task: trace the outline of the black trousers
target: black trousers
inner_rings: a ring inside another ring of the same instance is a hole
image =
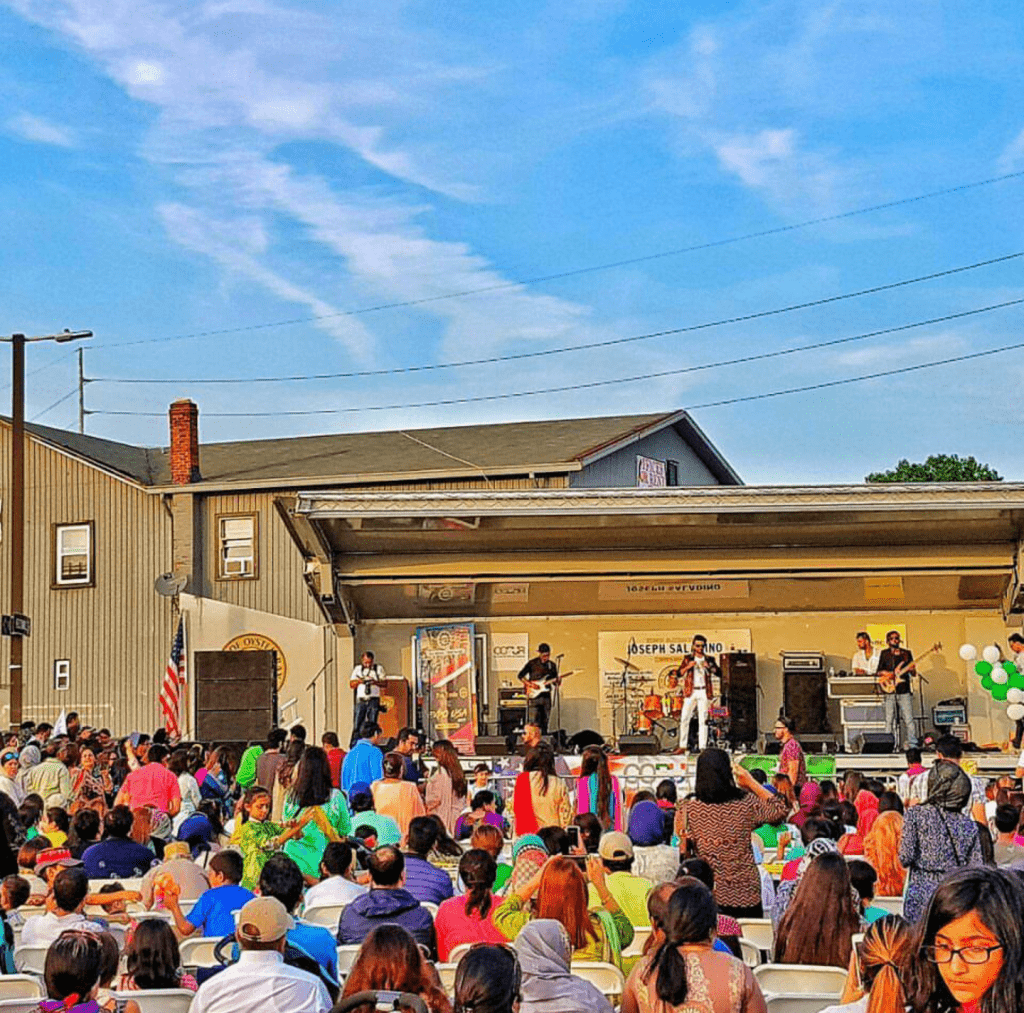
[[[380,709],[380,700],[378,696],[357,701],[350,745],[350,749],[359,739],[359,732],[365,722],[377,722]]]
[[[542,734],[546,735],[548,731],[549,718],[552,706],[552,699],[550,693],[546,693],[537,697],[529,702],[528,713],[532,722],[538,725]]]

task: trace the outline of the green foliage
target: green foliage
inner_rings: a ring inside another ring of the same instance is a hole
[[[980,463],[973,457],[961,458],[956,455],[933,455],[928,457],[924,463],[912,463],[905,459],[899,461],[896,468],[888,471],[872,473],[866,476],[865,481],[869,483],[940,482],[963,482],[1002,481],[1002,477],[990,466]]]

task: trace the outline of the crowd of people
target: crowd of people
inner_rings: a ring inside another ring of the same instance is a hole
[[[115,738],[106,729],[84,728],[72,714],[60,737],[45,723],[8,736],[0,762],[0,909],[4,923],[3,970],[12,973],[32,949],[45,948],[45,1010],[139,1012],[132,991],[168,988],[191,990],[193,1012],[372,1010],[372,992],[402,993],[401,1007],[438,1013],[606,1013],[614,1006],[585,973],[590,962],[618,967],[625,981],[615,1003],[626,1013],[764,1013],[766,1000],[741,954],[745,922],[771,919],[774,963],[839,967],[848,973],[845,993],[830,1013],[1010,1013],[1024,1008],[1024,798],[1011,778],[988,782],[973,774],[956,739],[942,739],[930,769],[909,749],[906,772],[891,784],[850,772],[842,781],[810,781],[791,722],[779,719],[782,760],[774,776],[734,763],[725,751],[709,747],[697,755],[691,792],[670,778],[629,793],[613,774],[604,748],[587,746],[573,775],[533,725],[527,728],[524,757],[501,780],[484,764],[467,771],[450,741],[425,742],[414,728],[385,743],[380,726],[368,720],[347,752],[332,731],[312,745],[301,726],[271,730],[265,742],[243,749],[168,742],[164,732]],[[216,940],[220,967],[184,968],[179,945],[188,937]],[[901,917],[875,899],[903,897]],[[339,966],[339,946],[353,953],[351,967]],[[437,967],[456,967],[446,987]]]

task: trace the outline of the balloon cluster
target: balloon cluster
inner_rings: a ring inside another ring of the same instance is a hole
[[[982,659],[977,661],[978,653],[976,647],[970,644],[963,644],[959,650],[959,656],[966,662],[975,661],[974,671],[980,677],[982,688],[991,694],[994,700],[1007,703],[1006,714],[1011,720],[1016,721],[1024,718],[1024,673],[1019,672],[1012,661],[1000,661],[1000,650],[994,645],[986,646],[982,652]]]

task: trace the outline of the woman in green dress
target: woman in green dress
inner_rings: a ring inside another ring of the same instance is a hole
[[[285,844],[284,850],[299,866],[310,885],[319,882],[319,865],[327,844],[351,833],[351,818],[344,795],[332,785],[330,766],[325,752],[321,747],[309,746],[304,751],[295,777],[285,799],[283,815],[286,822],[301,825],[301,833]]]

